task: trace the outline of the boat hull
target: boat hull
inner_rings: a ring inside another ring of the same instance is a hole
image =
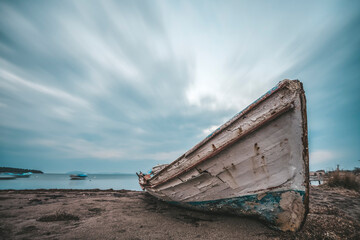
[[[85,177],[71,177],[70,180],[84,180],[87,178]]]
[[[299,81],[285,80],[256,101],[182,156],[153,175],[147,175],[139,174],[139,181],[141,186],[152,195],[167,202],[195,209],[216,212],[224,212],[244,216],[255,216],[266,222],[273,228],[285,231],[297,231],[303,225],[308,211],[309,191],[309,184],[306,111],[305,97],[302,85]]]
[[[305,192],[295,190],[293,191],[289,190],[287,191],[269,192],[265,193],[248,195],[224,199],[194,202],[168,202],[168,203],[196,210],[204,211],[208,212],[233,214],[240,216],[245,216],[256,217],[273,226],[281,225],[282,227],[290,230],[295,228],[302,223],[301,222],[305,213],[305,208],[303,207],[305,198]],[[282,210],[285,209],[292,209],[291,212]],[[290,216],[294,213],[297,217]]]

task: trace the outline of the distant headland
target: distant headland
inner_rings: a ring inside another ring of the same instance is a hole
[[[0,167],[0,173],[3,172],[20,173],[25,173],[29,172],[36,173],[40,173],[42,174],[43,172],[39,170],[29,169],[16,168],[6,167]]]

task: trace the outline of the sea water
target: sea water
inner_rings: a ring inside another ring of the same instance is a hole
[[[11,189],[19,190],[32,189],[103,189],[101,190],[110,189],[119,190],[123,189],[141,191],[136,174],[88,174],[87,178],[83,180],[70,180],[69,174],[56,174],[47,173],[43,174],[33,174],[28,178],[19,178],[8,180],[0,180],[0,190]],[[311,185],[319,185],[319,181],[311,181]],[[324,183],[322,180],[320,184]]]
[[[88,174],[87,178],[83,180],[70,180],[69,174],[54,174],[46,173],[44,174],[33,174],[28,178],[19,178],[8,180],[0,180],[0,189],[13,189],[17,190],[34,189],[103,189],[101,190],[108,189],[121,190],[119,189],[136,190],[141,191],[136,174]]]

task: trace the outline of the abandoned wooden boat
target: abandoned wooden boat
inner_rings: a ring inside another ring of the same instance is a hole
[[[155,167],[153,171],[149,174],[138,173],[140,186],[152,195],[164,201],[175,204],[200,210],[230,213],[245,216],[255,216],[264,221],[271,227],[284,231],[298,231],[305,221],[308,212],[309,198],[308,142],[307,131],[306,100],[302,84],[299,80],[283,80],[273,88],[227,122],[183,155],[170,164]]]

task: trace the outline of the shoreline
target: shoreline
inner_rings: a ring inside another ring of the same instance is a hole
[[[245,218],[228,215],[213,214],[186,209],[159,201],[145,192],[128,190],[72,189],[0,190],[0,239],[132,239],[315,239],[360,239],[360,193],[344,189],[319,186],[310,188],[310,211],[303,227],[300,231],[295,233],[281,232],[273,230],[254,218]]]

